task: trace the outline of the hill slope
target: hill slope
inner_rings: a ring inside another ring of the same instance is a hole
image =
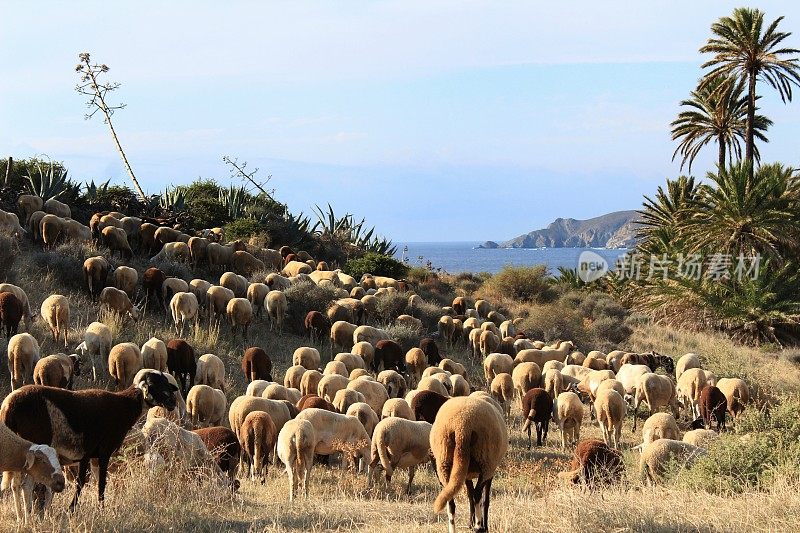
[[[629,210],[615,212],[586,220],[579,220],[571,218],[558,218],[544,229],[535,230],[507,241],[500,243],[499,247],[512,248],[532,248],[547,247],[551,248],[574,247],[592,247],[625,248],[632,247],[635,243],[636,222],[638,215],[636,211]]]

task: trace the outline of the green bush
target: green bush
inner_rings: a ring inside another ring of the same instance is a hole
[[[284,291],[288,303],[287,316],[287,322],[297,333],[304,334],[304,321],[306,316],[309,311],[316,310],[324,313],[330,305],[337,298],[333,289],[321,287],[312,282],[303,282],[291,286],[290,288]]]
[[[405,277],[408,271],[408,266],[390,256],[370,252],[359,258],[348,260],[343,270],[357,280],[360,280],[363,274],[369,273],[378,276],[387,276],[397,279]]]
[[[227,210],[222,206],[217,198],[212,198],[200,197],[195,199],[191,199],[187,201],[187,212],[190,217],[192,226],[198,229],[221,227],[229,221]]]
[[[542,303],[553,301],[557,294],[553,287],[545,265],[537,265],[532,267],[518,266],[507,266],[484,283],[484,289],[489,295],[493,294],[520,301]]]
[[[376,309],[377,319],[381,322],[387,324],[392,323],[400,314],[405,314],[408,303],[408,298],[403,294],[397,293],[395,294],[384,294],[376,298]]]
[[[413,347],[418,347],[422,337],[419,331],[406,326],[392,325],[384,329],[389,333],[391,338],[399,343],[405,353]]]
[[[8,279],[12,267],[19,252],[19,245],[15,239],[5,234],[0,234],[0,280],[4,281]]]
[[[250,218],[239,218],[225,225],[225,234],[228,241],[239,239],[248,239],[263,232],[263,229],[259,222]]]
[[[442,306],[438,305],[435,303],[424,300],[422,302],[407,310],[410,315],[421,320],[426,331],[431,332],[437,330],[438,322],[441,316],[443,315]]]

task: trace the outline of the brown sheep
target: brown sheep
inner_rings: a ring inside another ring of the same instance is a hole
[[[707,385],[701,390],[699,401],[700,414],[706,428],[710,430],[712,421],[716,421],[718,432],[726,429],[726,425],[725,421],[728,402],[726,397],[720,389],[715,386]]]
[[[43,210],[47,213],[55,215],[62,218],[71,218],[71,212],[70,207],[66,204],[59,201],[53,198],[50,198],[44,202],[43,206]]]
[[[266,484],[266,478],[270,453],[273,449],[277,441],[277,433],[275,425],[268,413],[261,411],[251,411],[245,418],[239,431],[239,439],[247,475],[254,481],[258,478],[262,484]]]
[[[32,214],[37,211],[42,211],[44,203],[42,198],[38,196],[24,194],[19,196],[17,203],[24,218],[25,223],[27,224]]]
[[[242,370],[248,382],[260,379],[268,381],[274,381],[271,374],[272,368],[272,361],[266,352],[261,347],[250,347],[245,352],[242,361]]]
[[[45,246],[51,248],[56,245],[64,229],[64,221],[56,215],[48,214],[43,216],[40,222],[40,233]]]
[[[542,446],[546,441],[553,409],[553,400],[545,390],[540,388],[535,388],[528,391],[522,399],[522,413],[525,420],[523,430],[527,432],[528,436],[528,449],[531,449],[531,424],[535,424],[537,436],[537,446]]]
[[[617,483],[621,480],[624,467],[621,453],[611,448],[602,441],[594,439],[580,441],[576,448],[575,453],[570,467],[570,471],[559,473],[558,478],[566,479],[575,484],[581,483],[586,484],[589,488],[593,488],[599,484],[606,484]]]
[[[208,256],[207,250],[209,243],[208,239],[201,237],[191,237],[188,242],[188,246],[192,263],[195,269],[200,264],[206,261]]]
[[[2,325],[6,338],[9,339],[18,333],[19,324],[24,314],[24,310],[23,305],[19,298],[14,294],[10,292],[2,292],[0,295],[0,325]]]
[[[135,320],[139,318],[140,309],[132,304],[128,296],[125,292],[114,287],[105,287],[100,294],[99,300],[101,309],[106,309],[111,312],[115,313],[121,317],[129,316]]]
[[[240,275],[249,276],[256,272],[263,271],[266,269],[265,264],[247,251],[234,251],[232,258],[232,265],[233,271]]]
[[[127,235],[123,229],[110,226],[106,226],[102,231],[103,242],[110,249],[110,253],[113,258],[114,253],[118,253],[122,259],[128,260],[132,258],[133,253],[128,241]]]

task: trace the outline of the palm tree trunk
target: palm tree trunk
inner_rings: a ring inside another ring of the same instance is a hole
[[[726,153],[725,140],[723,135],[718,135],[718,171],[722,171],[726,165]]]
[[[751,71],[748,75],[748,81],[749,85],[748,92],[748,110],[746,128],[746,147],[745,158],[748,166],[749,176],[752,180],[754,172],[754,125],[756,102],[756,73]]]

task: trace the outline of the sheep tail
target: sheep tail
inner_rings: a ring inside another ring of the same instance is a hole
[[[296,466],[297,472],[302,472],[308,467],[305,463],[305,455],[303,452],[304,448],[312,447],[310,442],[306,442],[307,435],[303,432],[297,432],[292,437],[291,441],[292,449],[292,453],[294,453],[294,461]]]
[[[470,452],[468,440],[457,434],[449,436],[447,444],[448,448],[452,451],[452,464],[447,483],[443,488],[435,500],[434,505],[434,512],[438,513],[442,512],[449,501],[453,500],[463,484],[465,483],[467,477],[470,460]]]
[[[390,436],[387,432],[382,439],[376,439],[372,442],[376,449],[382,465],[391,465],[391,458],[387,447],[384,443],[384,439],[389,440]]]

